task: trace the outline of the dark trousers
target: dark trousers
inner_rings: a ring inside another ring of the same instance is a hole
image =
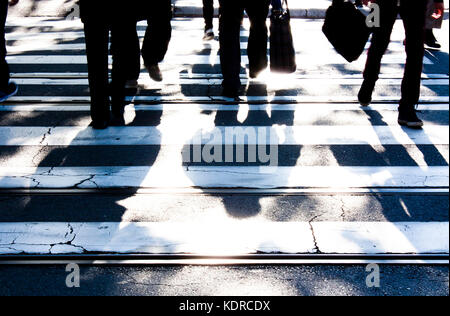
[[[123,107],[125,100],[125,85],[127,80],[134,80],[138,79],[140,73],[141,65],[140,59],[141,53],[140,43],[136,27],[137,20],[146,19],[148,24],[142,48],[142,57],[146,66],[154,65],[160,63],[166,55],[171,38],[172,31],[171,22],[172,17],[171,0],[158,0],[149,4],[150,1],[138,2],[134,8],[137,12],[130,11],[126,13],[126,17],[113,23],[112,32],[112,42],[113,68],[112,75],[113,79],[112,100],[113,110]]]
[[[109,46],[109,35],[111,28],[111,24],[108,17],[109,13],[105,12],[105,6],[91,0],[80,0],[80,6],[81,14],[84,25],[88,69],[89,87],[91,99],[91,116],[93,121],[108,119],[110,111],[109,84],[109,62],[108,58]]]
[[[0,3],[0,90],[5,90],[9,84],[10,78],[10,74],[9,67],[6,61],[6,55],[7,53],[6,48],[5,31],[5,27],[8,10],[8,1],[1,0]]]
[[[240,74],[241,56],[240,41],[240,32],[241,20],[244,10],[246,11],[251,23],[250,34],[248,45],[249,66],[251,71],[258,72],[266,68],[268,64],[267,51],[268,31],[266,23],[270,4],[270,0],[243,0],[237,1],[223,0],[219,0],[220,4],[220,57],[223,75],[224,79],[223,86],[232,89],[239,89],[241,84],[239,76]]]
[[[398,15],[402,18],[406,34],[406,48],[407,58],[402,86],[402,98],[400,102],[400,108],[410,108],[415,106],[418,102],[420,97],[421,77],[423,67],[424,47],[424,31],[427,0],[401,0],[400,7],[397,0],[378,0],[377,3],[380,7],[381,15],[381,27],[375,29],[372,40],[372,43],[368,53],[368,57],[363,79],[374,82],[378,80],[380,72],[382,58],[386,51],[390,42],[391,34]]]
[[[203,15],[205,22],[205,31],[211,29],[213,29],[214,7],[214,0],[203,0]]]
[[[151,3],[153,4],[148,9],[147,19],[148,27],[145,34],[145,37],[142,49],[142,55],[145,65],[154,65],[160,63],[164,58],[167,52],[169,43],[170,43],[172,32],[171,19],[172,21],[172,9],[170,0],[159,0]]]

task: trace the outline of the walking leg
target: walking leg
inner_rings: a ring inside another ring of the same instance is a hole
[[[402,4],[401,12],[406,34],[406,50],[407,58],[402,86],[402,99],[400,103],[400,107],[412,108],[418,103],[420,96],[421,78],[423,67],[425,30],[425,24],[426,0],[417,0],[412,2],[408,1],[408,3]]]
[[[8,10],[8,1],[1,1],[0,6],[0,91],[6,91],[10,80],[10,74],[9,67],[6,61],[6,57],[7,51],[6,52],[5,30],[5,26]]]
[[[246,10],[250,20],[251,25],[250,30],[250,35],[248,45],[248,51],[250,74],[250,78],[256,78],[259,73],[266,68],[268,64],[267,49],[268,34],[267,21],[268,11],[269,13],[270,0],[261,0],[257,3],[250,1],[246,2]]]
[[[220,39],[220,58],[222,71],[224,79],[222,84],[224,89],[224,95],[228,97],[237,97],[241,86],[240,77],[241,62],[240,39],[240,17],[244,9],[242,4],[238,1],[220,0],[220,19],[219,23]]]

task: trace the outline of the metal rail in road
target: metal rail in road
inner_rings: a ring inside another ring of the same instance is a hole
[[[181,188],[165,189],[143,188],[139,189],[119,188],[93,189],[80,189],[76,188],[62,189],[0,189],[0,195],[75,195],[108,194],[120,195],[124,194],[143,195],[168,194],[178,194],[219,195],[224,194],[228,195],[232,194],[241,195],[255,195],[282,196],[289,195],[293,196],[300,195],[327,195],[334,194],[365,195],[392,194],[415,195],[448,195],[450,191],[448,187],[430,188],[405,188],[397,187],[395,188],[324,188],[274,189],[220,188],[210,188],[206,189],[198,188]]]
[[[449,265],[449,254],[417,255],[397,255],[391,254],[369,255],[344,255],[322,254],[290,255],[269,255],[221,256],[179,255],[141,255],[131,254],[127,255],[121,254],[88,254],[86,255],[26,255],[0,256],[0,265],[65,265],[73,263],[81,265],[154,265],[160,266],[193,265],[215,266],[240,265],[365,265],[373,263],[388,265]]]

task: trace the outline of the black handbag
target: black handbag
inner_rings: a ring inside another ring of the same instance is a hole
[[[297,68],[296,59],[296,54],[293,42],[293,38],[290,23],[290,12],[288,7],[287,0],[283,0],[285,8],[277,9],[272,8],[270,32],[270,54],[271,72],[291,73],[295,72]]]
[[[323,28],[323,32],[338,53],[344,57],[348,62],[352,62],[356,60],[361,56],[370,37],[371,31],[366,22],[366,16],[355,6],[361,2],[359,1],[355,4],[350,1],[340,0],[333,0],[332,4],[327,11],[325,21]]]

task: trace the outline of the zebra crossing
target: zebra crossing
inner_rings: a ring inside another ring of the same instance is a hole
[[[246,80],[248,21],[241,32],[242,50],[244,54],[241,78],[245,92],[239,104],[222,96],[218,41],[203,43],[201,19],[175,19],[173,40],[167,57],[161,66],[165,76],[164,83],[153,83],[143,68],[137,95],[129,95],[125,114],[126,126],[97,131],[90,129],[89,96],[82,22],[36,18],[14,18],[7,23],[8,60],[13,80],[21,87],[18,94],[0,106],[0,255],[124,254],[219,256],[231,256],[274,254],[285,255],[346,255],[363,256],[416,255],[426,262],[427,256],[438,256],[441,262],[448,263],[449,109],[449,88],[448,65],[439,64],[445,57],[432,53],[426,55],[419,109],[426,126],[421,130],[408,130],[397,125],[397,107],[405,58],[401,27],[397,24],[372,106],[361,108],[356,99],[365,57],[350,65],[335,53],[320,32],[321,21],[293,20],[299,69],[294,75],[283,76],[265,73],[258,80]],[[140,38],[144,35],[145,23],[138,24]]]

